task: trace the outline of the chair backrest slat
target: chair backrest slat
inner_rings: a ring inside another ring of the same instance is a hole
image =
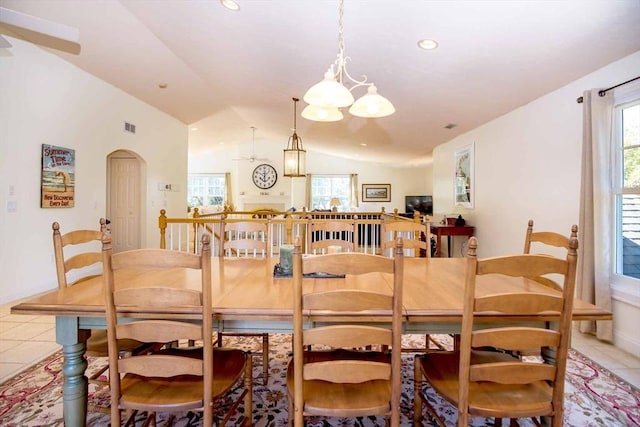
[[[310,380],[319,380],[340,383],[355,384],[375,380],[387,380],[391,378],[391,365],[387,363],[355,360],[342,360],[340,361],[324,362],[306,363],[304,369],[304,378]]]
[[[349,274],[358,275],[373,271],[385,273],[394,273],[394,265],[391,259],[376,258],[362,253],[342,253],[337,257],[316,258],[310,256],[305,258],[305,261],[302,266],[302,273],[305,274],[316,272],[322,272],[332,274]]]
[[[558,347],[560,335],[555,331],[538,328],[524,327],[511,327],[509,328],[493,328],[489,330],[480,330],[475,332],[472,336],[471,347],[492,347],[512,351],[525,349],[530,350],[535,348],[539,349],[543,347]]]
[[[306,330],[303,336],[303,345],[305,346],[322,344],[334,348],[353,348],[364,347],[373,343],[384,345],[392,345],[392,334],[390,330],[382,328],[363,325],[336,325],[330,326],[318,327]]]
[[[202,306],[202,293],[196,290],[184,289],[179,289],[167,287],[147,287],[143,288],[128,288],[114,291],[114,300],[116,305],[122,307],[135,306],[140,304],[148,308],[153,307],[155,308],[177,306],[189,306],[198,307]]]
[[[167,378],[182,375],[186,375],[203,376],[203,365],[202,361],[195,358],[182,357],[178,361],[176,356],[166,355],[142,355],[135,358],[123,358],[118,361],[118,371],[122,374],[128,373],[148,377],[160,377]]]
[[[518,313],[521,315],[540,313],[546,311],[552,311],[558,313],[562,310],[564,302],[561,296],[544,294],[518,293],[506,294],[491,295],[483,297],[477,297],[475,301],[475,312],[490,311],[495,311],[505,313]]]
[[[477,364],[470,367],[469,381],[488,381],[503,384],[528,384],[540,381],[555,381],[556,369],[554,366],[537,363],[503,362],[499,364]]]
[[[391,315],[392,300],[392,296],[374,292],[359,290],[342,289],[323,292],[322,291],[311,294],[303,295],[303,303],[306,310],[321,310],[330,307],[335,311],[356,311],[373,310],[388,309]]]

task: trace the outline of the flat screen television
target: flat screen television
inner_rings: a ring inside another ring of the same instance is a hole
[[[405,212],[409,214],[413,214],[415,210],[424,215],[433,215],[433,203],[431,195],[421,195],[417,196],[405,196],[405,200],[406,204]]]

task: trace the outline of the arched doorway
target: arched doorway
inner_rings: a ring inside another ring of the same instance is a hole
[[[127,150],[117,150],[107,156],[107,211],[108,217],[111,222],[110,226],[114,253],[134,249],[138,249],[142,247],[144,225],[145,225],[144,205],[143,201],[146,197],[146,167],[142,158],[135,153]]]

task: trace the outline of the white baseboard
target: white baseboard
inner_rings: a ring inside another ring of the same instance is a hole
[[[620,331],[614,330],[614,345],[620,349],[625,351],[637,357],[640,357],[640,340],[637,339],[637,337],[633,337]]]

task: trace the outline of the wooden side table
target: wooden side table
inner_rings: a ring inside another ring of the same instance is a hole
[[[474,236],[474,227],[466,225],[462,226],[434,224],[431,225],[431,232],[436,238],[436,257],[442,257],[441,248],[441,236],[447,236],[448,250],[448,257],[451,257],[452,236],[467,236],[467,238]]]

